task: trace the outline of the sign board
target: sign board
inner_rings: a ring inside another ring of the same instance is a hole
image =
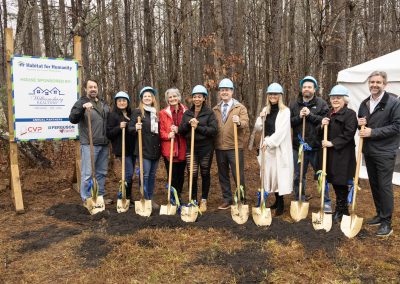
[[[77,139],[78,135],[78,126],[70,123],[68,118],[71,109],[73,105],[79,97],[78,82],[78,63],[72,60],[30,57],[13,57],[11,61],[12,67],[12,86],[13,108],[13,117],[16,141],[47,140]]]

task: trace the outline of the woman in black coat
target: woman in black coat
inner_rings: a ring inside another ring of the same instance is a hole
[[[107,121],[107,128],[106,132],[107,138],[111,141],[112,145],[112,150],[115,156],[121,159],[122,153],[122,128],[127,129],[127,124],[129,123],[131,114],[130,99],[127,93],[121,91],[116,94],[114,98],[114,102],[115,102],[113,111],[109,115]],[[134,154],[135,143],[134,132],[126,130],[125,137],[125,179],[127,183],[126,192],[127,199],[131,199],[132,178],[133,176],[135,165],[135,160],[136,158]]]
[[[191,131],[192,125],[195,129],[194,148],[192,195],[192,199],[197,202],[197,183],[199,168],[202,179],[202,197],[200,205],[200,211],[204,213],[207,209],[207,201],[210,185],[210,170],[213,157],[214,145],[214,139],[218,130],[218,124],[213,111],[206,106],[205,102],[208,95],[207,89],[203,85],[198,85],[193,88],[192,93],[193,103],[191,108],[184,113],[183,117],[178,129],[178,132],[186,137],[187,148],[186,153],[186,157],[187,165],[190,166]]]
[[[140,128],[142,133],[142,143],[143,165],[144,197],[148,200],[152,200],[155,186],[156,172],[158,168],[159,160],[161,153],[160,145],[158,107],[156,98],[157,92],[154,88],[148,86],[141,89],[139,96],[139,107],[132,111],[132,117],[129,126],[136,134]],[[136,143],[134,152],[136,156],[139,156],[139,143]],[[154,210],[159,209],[159,205],[153,201],[152,206]],[[141,117],[141,123],[137,122],[137,117]]]
[[[327,181],[332,184],[336,195],[336,205],[333,220],[338,223],[344,214],[349,215],[347,202],[347,198],[349,190],[349,185],[353,179],[355,172],[356,164],[354,136],[356,132],[358,123],[356,113],[347,107],[348,101],[348,90],[340,85],[333,87],[330,94],[331,109],[326,117],[322,121],[320,127],[320,133],[323,133],[322,129],[324,125],[328,125],[328,141],[323,141],[322,146],[328,148],[327,155]]]

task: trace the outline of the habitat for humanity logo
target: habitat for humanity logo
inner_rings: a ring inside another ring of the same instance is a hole
[[[73,67],[69,65],[57,64],[59,63],[53,60],[55,62],[48,64],[44,63],[24,62],[20,60],[18,60],[17,63],[18,66],[22,68],[35,69],[40,69],[52,71],[72,71]]]
[[[32,101],[33,102],[29,105],[32,106],[64,106],[63,102],[64,100],[64,94],[59,89],[55,87],[50,89],[43,89],[39,87],[37,87],[33,89],[34,90],[30,93]]]

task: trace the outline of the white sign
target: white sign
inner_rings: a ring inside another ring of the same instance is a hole
[[[12,87],[15,140],[19,141],[40,140],[48,140],[77,139],[78,133],[78,129],[77,125],[71,124],[68,119],[70,111],[73,105],[79,97],[78,86],[78,65],[76,61],[59,59],[38,58],[28,57],[13,57],[11,62],[12,64]]]

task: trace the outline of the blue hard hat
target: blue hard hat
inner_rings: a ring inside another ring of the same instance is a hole
[[[221,80],[218,87],[219,89],[223,88],[227,88],[234,89],[234,86],[232,81],[228,78],[225,78]]]
[[[308,81],[314,83],[314,86],[317,91],[318,89],[318,85],[317,81],[314,77],[310,76],[307,76],[303,78],[300,82],[300,87],[302,87],[305,81],[306,82]]]
[[[139,94],[139,98],[141,99],[144,93],[144,92],[148,91],[152,93],[155,97],[157,95],[157,91],[153,88],[149,86],[145,86],[147,87],[143,87],[140,92]]]
[[[330,93],[329,96],[349,96],[348,93],[349,93],[347,88],[341,85],[337,85],[332,88]]]
[[[117,100],[119,98],[124,98],[129,102],[130,102],[130,98],[128,94],[127,93],[123,91],[120,91],[115,95],[114,100]]]
[[[267,95],[269,93],[276,93],[283,94],[283,88],[280,84],[276,83],[271,83],[268,87],[266,91]]]
[[[193,88],[192,92],[192,96],[196,94],[202,94],[206,97],[208,96],[208,92],[206,88],[202,85],[197,85]]]

